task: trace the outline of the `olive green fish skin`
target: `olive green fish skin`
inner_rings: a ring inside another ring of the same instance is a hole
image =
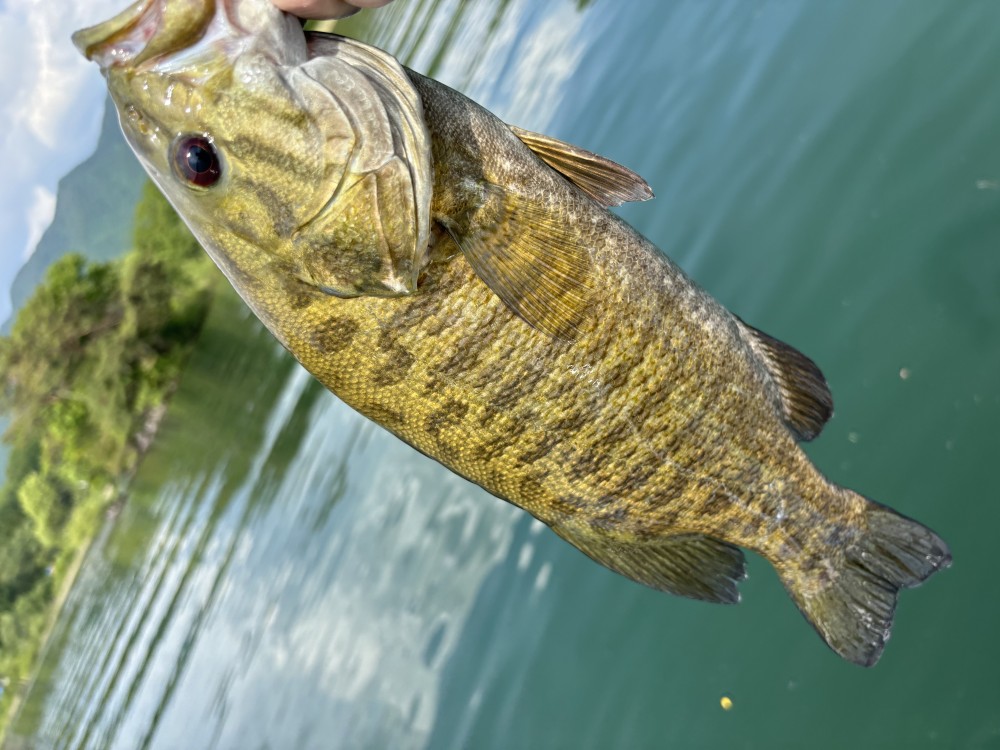
[[[809,548],[809,538],[833,523],[851,525],[851,502],[813,508],[801,498],[829,496],[826,483],[802,453],[782,421],[770,383],[733,317],[629,226],[586,198],[541,164],[496,118],[441,86],[414,74],[431,131],[435,172],[432,215],[440,220],[460,214],[478,192],[462,195],[459,187],[487,181],[556,196],[564,220],[591,251],[597,276],[593,313],[577,340],[563,343],[532,328],[514,314],[475,276],[448,234],[441,234],[417,294],[410,298],[342,300],[302,288],[292,295],[283,279],[260,279],[246,294],[254,309],[303,365],[343,400],[427,454],[550,525],[574,528],[626,542],[682,532],[703,532],[782,560],[785,545]]]
[[[150,173],[255,314],[308,370],[341,399],[424,453],[496,495],[524,509],[607,567],[655,588],[713,601],[735,602],[744,564],[738,546],[757,551],[772,563],[803,614],[833,649],[856,664],[873,665],[889,635],[897,594],[951,563],[947,546],[930,530],[823,478],[796,443],[817,433],[833,408],[822,375],[808,359],[739,321],[637,232],[547,165],[500,120],[460,94],[359,43],[316,37],[306,46],[299,30],[263,0],[225,0],[226,13],[243,12],[238,30],[256,25],[268,34],[243,36],[237,50],[194,44],[184,63],[129,58],[130,21],[114,21],[77,34],[77,44],[102,64],[128,140]],[[477,272],[470,248],[478,240],[502,253],[532,233],[557,235],[586,258],[585,310],[565,337],[528,325]],[[170,164],[176,138],[192,133],[209,137],[219,150],[224,177],[218,185],[198,191],[180,183]],[[177,10],[166,46],[197,24]]]

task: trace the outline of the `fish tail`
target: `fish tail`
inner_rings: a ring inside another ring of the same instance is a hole
[[[851,500],[864,502],[864,518],[848,543],[831,549],[828,555],[790,563],[780,571],[783,583],[804,616],[833,650],[845,659],[863,666],[872,666],[877,662],[890,635],[899,590],[919,585],[935,572],[951,565],[951,556],[947,544],[928,528],[884,506],[838,488]]]

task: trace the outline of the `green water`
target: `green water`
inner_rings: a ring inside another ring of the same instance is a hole
[[[901,599],[893,638],[879,666],[867,671],[838,660],[801,619],[766,562],[754,557],[740,607],[714,606],[660,595],[599,568],[525,515],[454,476],[349,411],[294,366],[233,299],[222,300],[127,507],[93,550],[62,616],[42,674],[15,728],[26,746],[116,748],[373,748],[1000,747],[1000,607],[995,560],[1000,511],[996,466],[1000,441],[1000,2],[849,0],[578,2],[401,0],[373,16],[366,35],[413,66],[465,91],[510,121],[581,144],[633,167],[648,179],[658,199],[621,212],[741,317],[804,350],[823,367],[835,396],[837,415],[808,452],[830,477],[932,525],[953,546],[954,567]]]

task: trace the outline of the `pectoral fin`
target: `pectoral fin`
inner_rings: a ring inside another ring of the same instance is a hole
[[[652,588],[685,597],[717,603],[735,604],[740,600],[737,584],[746,577],[744,556],[741,550],[729,544],[701,534],[686,534],[654,538],[640,542],[617,543],[608,539],[585,534],[563,527],[553,527],[556,533],[597,562],[622,575]]]
[[[567,340],[575,338],[588,310],[593,287],[593,268],[588,248],[582,245],[556,207],[549,205],[544,196],[528,198],[494,185],[484,187],[484,203],[471,218],[466,229],[447,227],[476,273],[509,308],[530,325],[546,333]]]
[[[594,153],[559,140],[514,126],[509,126],[512,132],[541,159],[602,206],[609,207],[632,201],[644,201],[653,197],[652,190],[643,178],[631,170],[611,160]]]
[[[794,348],[748,325],[741,321],[751,345],[760,357],[780,390],[785,423],[801,440],[808,441],[817,436],[833,413],[832,396],[822,373],[814,362]]]

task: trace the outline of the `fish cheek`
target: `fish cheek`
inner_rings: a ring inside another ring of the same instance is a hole
[[[393,296],[414,292],[416,278],[414,237],[405,220],[406,210],[400,211],[400,191],[391,174],[380,172],[366,174],[349,188],[324,212],[300,232],[296,242],[304,275],[314,284],[335,295],[349,297],[362,295]]]

